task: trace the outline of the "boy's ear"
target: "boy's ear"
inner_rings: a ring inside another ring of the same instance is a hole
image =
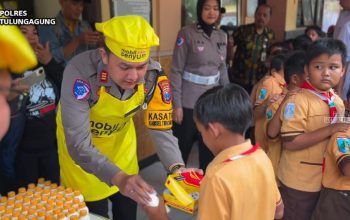
[[[290,83],[294,85],[297,85],[300,80],[298,76],[296,75],[298,74],[292,74],[290,78]]]
[[[218,123],[209,123],[208,126],[209,131],[215,138],[219,137],[220,133],[220,129],[219,128]]]

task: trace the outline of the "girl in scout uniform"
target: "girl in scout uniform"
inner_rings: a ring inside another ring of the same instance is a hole
[[[313,43],[309,48],[306,54],[304,70],[307,76],[307,80],[301,85],[302,91],[288,98],[283,106],[280,118],[282,122],[281,133],[283,149],[278,172],[278,177],[281,183],[280,189],[283,200],[285,204],[285,219],[305,220],[309,220],[318,200],[321,188],[323,156],[330,136],[339,131],[344,131],[348,128],[348,124],[340,123],[336,119],[344,114],[344,105],[340,98],[333,92],[332,88],[338,84],[344,73],[345,53],[346,50],[344,44],[340,41],[332,39],[322,39]]]
[[[226,54],[227,38],[224,32],[216,29],[216,23],[219,17],[220,1],[216,0],[198,0],[197,5],[197,14],[198,22],[182,28],[179,32],[174,50],[172,68],[169,76],[173,95],[173,104],[174,110],[173,115],[173,119],[175,123],[173,128],[174,134],[179,140],[179,145],[184,161],[186,162],[194,142],[199,139],[199,152],[200,168],[205,169],[208,163],[212,160],[213,156],[207,149],[203,143],[196,128],[192,117],[194,104],[201,94],[214,86],[229,83],[226,66]]]
[[[106,47],[82,53],[72,59],[65,69],[62,86],[61,103],[57,115],[59,156],[61,171],[62,184],[81,191],[90,210],[95,213],[108,217],[108,198],[112,203],[113,219],[136,219],[136,202],[142,205],[147,205],[150,198],[148,194],[155,190],[138,175],[138,162],[136,152],[136,135],[132,118],[140,108],[146,109],[145,121],[156,146],[160,157],[164,165],[171,171],[184,165],[177,145],[177,141],[171,132],[172,97],[168,80],[161,72],[160,64],[149,60],[150,47],[159,45],[159,40],[151,26],[141,16],[119,16],[102,23],[96,23],[96,29],[104,34]]]

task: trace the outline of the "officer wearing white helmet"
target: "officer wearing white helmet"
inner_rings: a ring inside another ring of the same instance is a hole
[[[155,190],[138,175],[138,162],[136,152],[136,135],[132,118],[138,110],[145,109],[145,123],[148,128],[156,146],[158,154],[165,167],[171,172],[185,167],[177,144],[177,140],[171,133],[172,119],[171,91],[168,80],[162,72],[160,65],[150,59],[150,48],[159,44],[159,40],[152,27],[141,16],[120,16],[101,23],[96,23],[96,29],[104,34],[106,47],[95,50],[85,52],[74,57],[65,69],[63,78],[60,108],[57,115],[59,155],[62,184],[81,191],[90,210],[107,218],[107,199],[111,199],[113,206],[113,219],[136,219],[136,202],[142,205],[148,204],[150,198],[148,194]]]

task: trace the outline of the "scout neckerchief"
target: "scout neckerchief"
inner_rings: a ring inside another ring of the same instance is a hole
[[[237,155],[233,156],[229,158],[224,161],[223,162],[225,163],[237,160],[245,157],[253,153],[258,149],[260,148],[260,145],[258,144],[256,144],[246,151],[243,152]]]
[[[335,96],[330,92],[320,92],[310,85],[310,83],[305,80],[301,86],[301,88],[307,89],[311,92],[317,96],[328,105],[329,109],[330,123],[333,124],[337,121],[337,110],[334,102]]]

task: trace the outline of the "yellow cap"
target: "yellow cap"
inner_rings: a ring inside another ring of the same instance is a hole
[[[17,73],[21,73],[28,69],[29,69],[37,65],[37,60],[33,50],[30,45],[17,26],[11,25],[0,25],[0,46],[1,50],[0,55],[0,69],[8,69],[12,72]],[[0,4],[0,11],[2,8]]]
[[[126,16],[121,16],[115,17],[111,19],[101,23],[96,23],[95,26],[98,31],[102,32],[105,37],[105,42],[108,48],[117,56],[121,59],[130,62],[142,62],[146,61],[149,57],[151,47],[159,45],[159,38],[155,33],[153,28],[149,24],[143,17],[134,15],[130,15]]]

